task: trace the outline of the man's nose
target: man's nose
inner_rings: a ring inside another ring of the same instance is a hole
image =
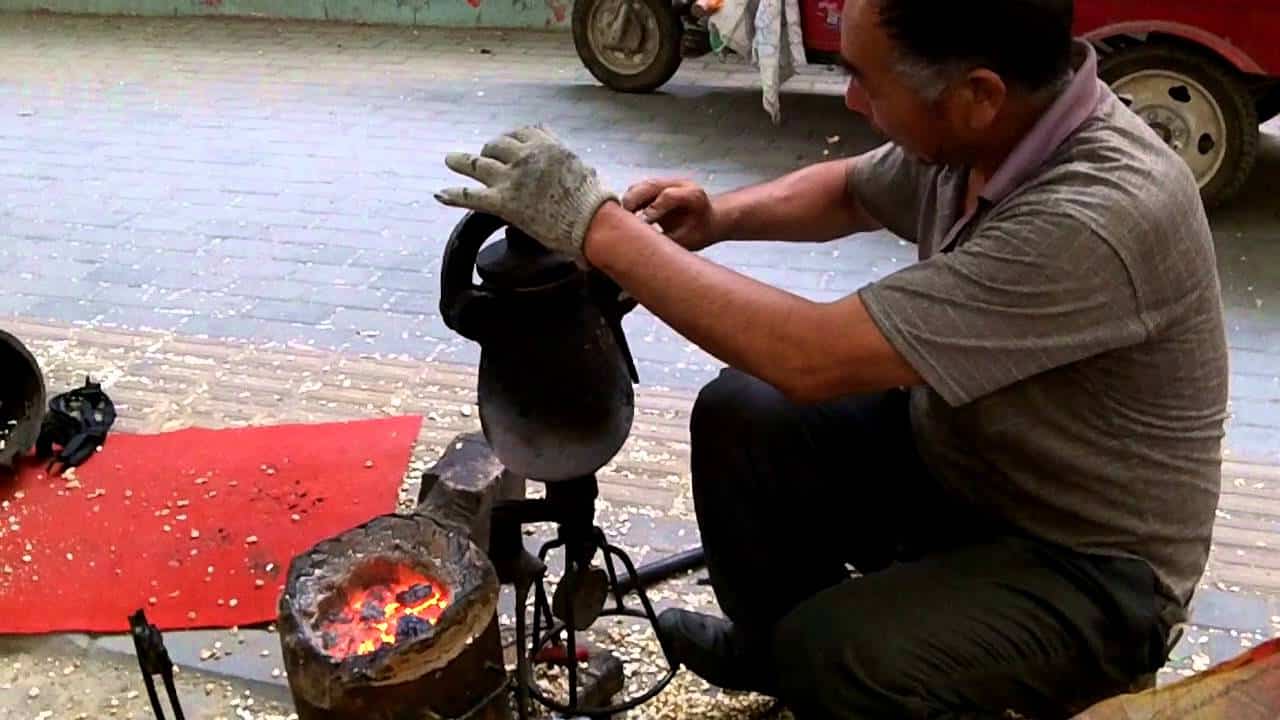
[[[865,92],[855,78],[850,78],[846,93],[846,106],[852,111],[869,117],[871,113],[870,104]]]

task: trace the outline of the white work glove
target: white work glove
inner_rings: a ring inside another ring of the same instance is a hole
[[[565,254],[584,264],[582,248],[586,232],[597,211],[605,202],[620,200],[615,194],[603,187],[594,169],[586,165],[542,125],[521,128],[503,135],[485,145],[480,156],[463,153],[449,153],[445,163],[451,170],[481,182],[484,188],[450,187],[435,195],[441,203],[494,215],[523,231],[551,250]]]

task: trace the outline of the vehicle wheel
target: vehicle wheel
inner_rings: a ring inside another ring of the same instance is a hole
[[[683,23],[669,0],[577,0],[573,9],[572,28],[576,50],[587,68],[602,84],[617,91],[638,93],[651,92],[666,83],[676,72],[681,62]]]
[[[1206,207],[1216,207],[1237,194],[1251,173],[1257,158],[1259,142],[1259,125],[1256,107],[1250,95],[1233,73],[1215,59],[1181,48],[1158,44],[1144,44],[1120,50],[1100,59],[1099,75],[1130,108],[1141,117],[1183,158],[1195,175]]]

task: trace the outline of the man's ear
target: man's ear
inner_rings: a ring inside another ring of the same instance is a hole
[[[969,72],[962,84],[968,110],[966,121],[969,129],[974,132],[983,132],[991,126],[1003,108],[1008,96],[1008,88],[1000,76],[987,69],[980,68]]]

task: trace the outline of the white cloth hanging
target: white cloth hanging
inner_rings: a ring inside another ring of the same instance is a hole
[[[723,0],[723,5],[707,19],[714,35],[721,43],[759,67],[762,90],[762,103],[775,125],[781,122],[779,92],[781,85],[794,75],[796,68],[807,64],[798,0]]]

